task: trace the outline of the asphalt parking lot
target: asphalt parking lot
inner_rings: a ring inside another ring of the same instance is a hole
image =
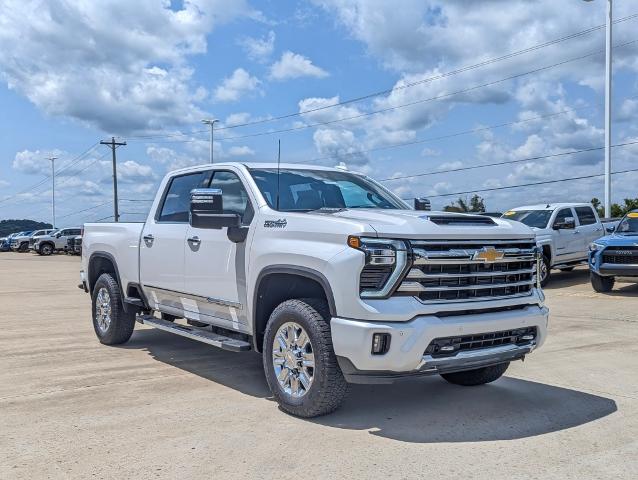
[[[511,366],[504,378],[491,385],[472,388],[454,386],[434,377],[387,386],[353,386],[345,406],[333,415],[311,420],[296,419],[281,412],[269,397],[259,355],[230,353],[138,325],[130,342],[122,347],[105,347],[97,341],[91,326],[89,297],[78,288],[79,257],[2,253],[0,259],[0,478],[429,478],[636,478],[638,467],[638,286],[621,280],[610,295],[592,292],[585,269],[556,274],[546,293],[551,310],[550,337],[542,350]]]

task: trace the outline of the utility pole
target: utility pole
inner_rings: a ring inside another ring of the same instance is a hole
[[[214,135],[214,124],[220,121],[216,119],[205,119],[201,122],[208,125],[210,125],[210,163],[213,164],[213,155]]]
[[[55,170],[54,163],[57,158],[58,157],[47,157],[47,161],[48,159],[51,163],[52,183],[52,227],[55,228],[56,221],[55,214]]]
[[[119,222],[118,202],[117,179],[116,156],[116,148],[119,146],[125,146],[127,142],[116,142],[114,137],[112,137],[111,141],[100,141],[100,144],[107,145],[112,151],[112,157],[113,179],[114,203],[114,218],[115,222]]]

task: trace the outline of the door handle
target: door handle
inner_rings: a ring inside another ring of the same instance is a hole
[[[196,246],[200,244],[201,242],[200,238],[198,236],[194,236],[187,239],[188,243],[190,243]]]
[[[143,238],[145,241],[152,242],[154,241],[154,236],[151,234],[147,234],[143,236]]]

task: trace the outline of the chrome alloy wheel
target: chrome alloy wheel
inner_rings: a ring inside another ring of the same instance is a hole
[[[278,330],[273,343],[273,351],[272,355],[274,371],[280,386],[284,391],[294,397],[303,397],[309,390],[314,380],[315,359],[312,345],[306,331],[298,324],[291,321],[282,325]]]
[[[95,313],[97,324],[101,333],[106,333],[111,323],[111,309],[110,296],[106,288],[103,287],[99,289],[96,299]]]
[[[547,264],[544,260],[540,260],[540,281],[543,282],[547,277],[549,272],[549,268]]]

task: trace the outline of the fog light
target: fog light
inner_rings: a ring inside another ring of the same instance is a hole
[[[389,350],[390,342],[390,334],[386,333],[374,333],[372,340],[372,355],[380,355],[385,354]]]

